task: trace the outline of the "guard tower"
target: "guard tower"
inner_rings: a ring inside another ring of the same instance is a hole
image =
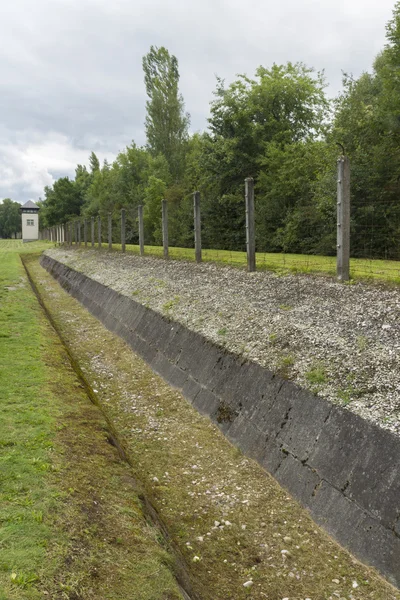
[[[39,239],[39,208],[33,201],[29,201],[20,207],[22,222],[22,238],[23,242],[35,241]]]

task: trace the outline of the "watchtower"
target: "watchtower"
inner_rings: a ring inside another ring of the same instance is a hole
[[[35,241],[39,239],[39,208],[33,201],[29,201],[20,207],[22,222],[22,238],[23,242]]]

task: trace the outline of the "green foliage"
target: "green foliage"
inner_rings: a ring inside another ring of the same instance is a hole
[[[305,373],[305,377],[308,382],[315,385],[323,384],[327,381],[327,377],[326,373],[325,368],[322,364],[315,364]]]
[[[144,201],[145,199],[143,217],[146,239],[151,243],[161,244],[162,240],[161,201],[165,195],[166,185],[164,181],[151,175],[148,182],[148,186],[145,188],[144,195]]]
[[[8,198],[6,198],[1,202],[0,207],[0,237],[5,238],[9,238],[17,233],[21,232],[22,226],[20,207],[21,206],[19,203],[15,202]]]
[[[52,187],[46,186],[44,192],[45,198],[41,206],[41,210],[39,213],[41,227],[49,227],[66,222],[72,217],[79,215],[83,204],[83,191],[87,183],[85,180],[87,172],[79,164],[76,171],[78,179],[77,183],[66,177],[61,178],[56,181]]]
[[[149,99],[146,103],[147,114],[145,123],[148,145],[153,155],[163,154],[168,162],[172,175],[176,178],[182,175],[183,169],[185,143],[188,137],[189,115],[184,113],[184,103],[178,87],[179,79],[178,61],[175,56],[171,55],[165,47],[158,48],[151,45],[150,51],[143,58],[143,66],[146,91]]]
[[[246,250],[245,229],[244,181],[249,175],[255,179],[256,225],[256,247],[258,252],[335,256],[336,252],[336,163],[339,152],[338,143],[343,145],[351,163],[351,253],[354,258],[400,259],[400,80],[397,75],[400,58],[400,2],[397,2],[387,29],[387,44],[374,63],[372,73],[363,73],[357,80],[345,73],[342,91],[333,103],[326,99],[324,75],[301,63],[273,64],[270,68],[259,66],[253,79],[241,74],[229,86],[217,78],[215,97],[211,105],[208,131],[188,136],[189,121],[179,89],[178,60],[164,48],[151,47],[143,62],[147,101],[146,128],[148,147],[141,148],[132,143],[110,165],[105,161],[102,167],[93,151],[89,159],[89,169],[78,164],[74,181],[63,178],[46,190],[41,213],[42,226],[52,226],[80,213],[85,216],[115,214],[124,206],[126,210],[127,243],[138,244],[137,207],[144,203],[146,244],[161,244],[161,198],[168,201],[170,246],[194,247],[192,195],[195,190],[201,191],[202,243],[204,249],[242,251]]]

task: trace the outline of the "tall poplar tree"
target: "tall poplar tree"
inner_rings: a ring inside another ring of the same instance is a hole
[[[148,145],[153,155],[163,154],[167,160],[172,176],[176,179],[182,175],[184,164],[184,158],[185,144],[188,138],[189,115],[185,113],[183,97],[179,92],[179,75],[177,58],[169,53],[167,49],[163,47],[158,48],[151,45],[150,51],[143,57],[143,66],[146,91],[149,99],[146,104],[147,113],[145,123]]]

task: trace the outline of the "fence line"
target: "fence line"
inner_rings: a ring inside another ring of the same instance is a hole
[[[344,282],[350,280],[350,163],[348,157],[342,155],[337,162],[337,227],[336,270],[334,266],[334,258],[312,255],[304,255],[295,261],[297,270],[313,270],[313,266],[324,261],[329,265],[325,272],[331,272],[335,269],[338,280]],[[91,247],[95,248],[97,235],[97,245],[98,249],[107,248],[111,251],[114,243],[121,244],[121,250],[125,253],[127,239],[131,239],[132,231],[127,230],[128,223],[136,222],[134,236],[138,239],[140,256],[155,252],[145,246],[143,205],[138,205],[137,216],[127,209],[118,210],[118,224],[113,218],[113,213],[91,217],[89,229],[87,218],[83,222],[83,236],[85,248],[87,248],[89,231]],[[254,180],[248,177],[245,181],[245,197],[246,249],[247,268],[250,273],[258,268],[276,268],[278,260],[273,259],[278,255],[271,253],[256,254],[255,218],[256,214],[254,200]],[[226,257],[231,264],[243,264],[242,253],[238,251],[208,251],[202,247],[201,196],[199,192],[193,192],[193,203],[194,258],[198,264],[203,260],[221,259],[225,261]],[[48,239],[55,242],[79,247],[81,243],[81,234],[82,218],[77,217],[64,224],[42,230],[39,239]],[[168,237],[168,202],[164,199],[160,200],[162,251],[165,260],[171,255]],[[279,267],[290,269],[294,256],[279,253]],[[389,266],[378,266],[381,270],[393,268],[393,276],[400,280],[400,266],[394,264]],[[353,268],[362,275],[368,275],[368,260],[366,259],[361,267]],[[375,268],[370,260],[371,274],[375,274]],[[317,266],[316,270],[325,271]]]

